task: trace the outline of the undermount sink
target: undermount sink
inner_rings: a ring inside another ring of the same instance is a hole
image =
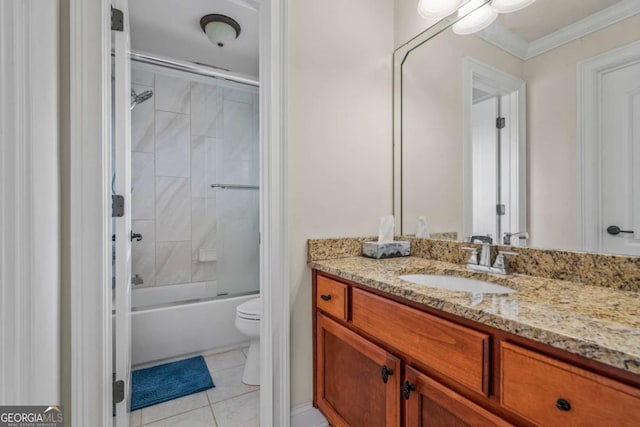
[[[516,291],[507,287],[493,283],[480,280],[453,276],[417,274],[416,274],[414,275],[402,275],[398,278],[418,285],[455,291],[461,291],[476,294],[480,293],[485,294],[508,294],[516,292]]]

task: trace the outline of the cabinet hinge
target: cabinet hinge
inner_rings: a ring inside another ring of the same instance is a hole
[[[112,217],[116,218],[117,217],[123,217],[124,215],[124,211],[125,203],[124,196],[120,195],[112,195]]]
[[[498,117],[496,120],[496,128],[498,129],[502,129],[506,127],[506,121],[505,117]]]
[[[112,6],[111,9],[111,30],[113,31],[117,31],[122,32],[124,29],[124,15],[122,10],[117,9]]]
[[[405,400],[409,400],[411,392],[416,390],[416,388],[414,384],[412,384],[407,380],[403,383],[402,388],[402,393]]]

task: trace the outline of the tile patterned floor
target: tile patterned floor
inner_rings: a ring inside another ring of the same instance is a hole
[[[132,412],[130,416],[130,427],[258,427],[259,423],[259,387],[245,385],[241,380],[247,349],[239,349],[221,353],[204,355],[208,367],[216,387],[207,391],[187,396]]]

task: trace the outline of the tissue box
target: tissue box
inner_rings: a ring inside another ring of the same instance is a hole
[[[362,249],[362,254],[367,257],[378,259],[408,256],[410,255],[410,241],[395,241],[387,243],[381,243],[373,241],[363,242]]]

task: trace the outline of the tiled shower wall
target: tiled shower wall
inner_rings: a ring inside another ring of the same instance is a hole
[[[134,64],[132,68],[132,87],[138,94],[151,89],[155,96],[132,109],[132,230],[143,235],[142,242],[133,242],[132,276],[143,281],[140,286],[155,286],[206,281],[216,287],[218,294],[232,294],[258,290],[259,259],[258,244],[258,190],[212,189],[211,184],[218,183],[229,184],[258,185],[258,92],[254,87],[148,66]]]

